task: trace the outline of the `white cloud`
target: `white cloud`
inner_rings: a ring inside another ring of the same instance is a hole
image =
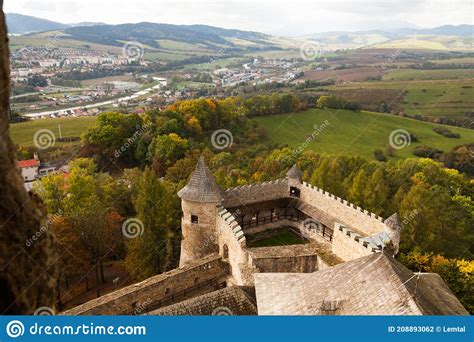
[[[290,35],[305,34],[316,32],[344,30],[352,31],[417,25],[423,27],[432,27],[447,24],[472,24],[473,6],[471,0],[455,1],[417,0],[413,1],[403,0],[378,1],[358,0],[349,1],[337,0],[332,1],[274,0],[243,0],[199,1],[183,0],[179,1],[145,0],[126,1],[122,0],[84,0],[80,1],[60,0],[4,0],[4,11],[31,15],[66,23],[88,21],[109,23],[113,24],[144,21],[179,24],[204,24],[229,28],[235,28]]]

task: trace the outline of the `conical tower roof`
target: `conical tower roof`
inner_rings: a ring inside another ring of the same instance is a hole
[[[400,219],[397,213],[394,213],[388,218],[383,222],[389,227],[396,231],[401,230],[402,226]]]
[[[301,179],[302,175],[303,175],[301,171],[295,163],[290,170],[286,173],[286,176],[289,178],[297,179]]]
[[[212,173],[206,165],[203,156],[198,161],[195,169],[187,185],[178,192],[178,196],[182,199],[195,202],[202,202],[206,203],[219,202],[223,199],[221,190],[216,183]]]

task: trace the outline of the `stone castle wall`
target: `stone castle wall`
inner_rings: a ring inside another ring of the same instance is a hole
[[[288,196],[287,195],[288,187],[288,179],[279,179],[277,180],[255,184],[250,184],[228,189],[224,193],[223,207],[230,208],[245,205],[253,203],[273,200]]]
[[[326,212],[335,217],[338,221],[347,226],[352,227],[364,234],[368,236],[384,231],[388,231],[390,230],[384,223],[382,218],[347,201],[305,182],[300,185],[301,191],[301,200]]]
[[[68,315],[125,315],[140,314],[145,312],[149,309],[155,308],[162,299],[169,297],[173,294],[196,286],[196,284],[205,284],[213,280],[217,280],[224,277],[228,272],[226,264],[222,262],[220,256],[216,254],[202,259],[191,262],[185,267],[176,269],[147,279],[139,283],[131,285],[98,298],[64,312],[61,314]],[[207,290],[212,291],[212,286]]]
[[[182,207],[183,214],[182,221],[182,233],[183,237],[181,243],[181,247],[180,266],[184,266],[187,262],[199,259],[214,253],[218,253],[216,226],[217,206],[213,203],[199,203],[182,200]],[[198,218],[198,224],[191,223],[191,215],[196,215]]]
[[[345,261],[347,261],[355,259],[369,255],[375,252],[379,251],[378,247],[371,244],[360,239],[363,237],[350,229],[339,224],[336,224],[334,231],[332,246],[332,252]]]
[[[259,273],[277,273],[281,272],[288,273],[306,273],[318,271],[318,258],[317,254],[308,254],[310,255],[272,256],[267,257],[260,255],[251,257],[251,262],[257,269]],[[274,250],[274,252],[278,252],[281,247],[265,247]]]
[[[248,260],[248,254],[246,251],[246,239],[240,226],[230,212],[228,212],[225,208],[221,207],[216,222],[218,235],[219,253],[223,259],[225,261],[229,263],[229,271],[237,285],[248,285],[253,283],[252,270]]]

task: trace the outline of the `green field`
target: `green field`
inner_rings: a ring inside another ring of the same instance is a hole
[[[403,129],[416,136],[420,141],[412,142],[408,147],[397,150],[394,159],[413,157],[412,152],[416,146],[425,145],[447,151],[460,144],[474,142],[474,131],[457,127],[443,126],[462,135],[459,139],[446,138],[434,132],[433,128],[439,125],[386,114],[362,111],[358,112],[345,110],[325,109],[315,109],[298,113],[260,117],[254,119],[265,128],[272,142],[280,144],[286,144],[292,148],[296,149],[300,147],[304,150],[312,150],[318,153],[322,153],[360,156],[373,159],[373,150],[378,148],[384,150],[389,143],[389,137],[391,132],[398,129]],[[324,123],[324,126],[317,135],[313,126],[321,127]],[[314,136],[313,141],[309,138]]]
[[[425,116],[440,117],[461,117],[467,112],[474,110],[474,78],[465,78],[467,79],[447,80],[424,80],[402,81],[379,81],[352,83],[347,85],[327,87],[333,91],[352,89],[393,89],[406,92],[400,107],[409,114],[417,114]],[[447,70],[431,70],[444,72]],[[357,102],[357,97],[353,99]]]
[[[95,117],[77,117],[75,118],[65,118],[45,119],[41,119],[20,123],[10,124],[10,131],[11,137],[14,143],[24,146],[34,146],[33,138],[36,132],[41,129],[48,129],[52,131],[56,137],[59,137],[59,126],[63,137],[79,137],[91,126],[96,122],[97,118]]]
[[[400,69],[398,70],[394,70],[389,72],[383,76],[383,80],[405,81],[416,80],[432,80],[453,79],[474,78],[474,70],[466,69],[453,69],[431,70]]]
[[[207,70],[212,70],[222,68],[229,67],[233,65],[239,65],[243,63],[248,59],[241,57],[237,57],[221,58],[220,59],[218,55],[209,57],[209,62],[205,63],[193,64],[186,65],[183,70],[187,70],[196,69],[200,71]]]

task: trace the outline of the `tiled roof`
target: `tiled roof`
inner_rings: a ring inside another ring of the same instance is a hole
[[[386,225],[394,230],[401,230],[401,226],[402,228],[401,222],[397,213],[393,213],[389,218],[387,218],[384,222]]]
[[[24,160],[18,161],[18,165],[20,168],[33,167],[39,166],[39,161],[35,159],[27,159],[29,160]]]
[[[258,273],[254,275],[258,310],[259,315],[323,315],[327,314],[354,315],[466,315],[469,314],[449,289],[438,274],[415,274],[391,257],[383,253],[375,253],[367,256],[312,273]]]
[[[301,171],[295,163],[292,167],[286,174],[289,178],[301,179],[302,175],[303,175]]]
[[[212,173],[206,165],[203,157],[200,157],[195,169],[187,185],[178,192],[178,196],[183,199],[196,202],[219,202],[223,199],[221,190],[216,183]]]

